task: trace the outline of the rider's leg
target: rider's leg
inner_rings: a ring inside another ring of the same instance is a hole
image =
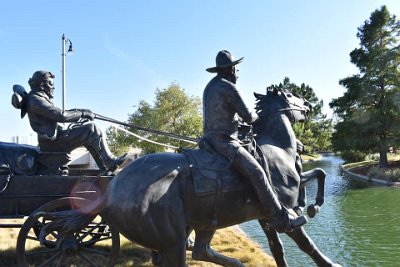
[[[307,222],[306,218],[303,216],[296,217],[296,218],[289,214],[285,207],[283,207],[275,193],[265,172],[255,159],[243,148],[239,147],[235,158],[234,159],[234,166],[249,180],[253,187],[267,216],[270,218],[271,225],[279,232],[290,231],[303,225]]]

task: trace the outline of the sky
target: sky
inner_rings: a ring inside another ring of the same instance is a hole
[[[333,112],[329,109],[329,101],[343,95],[346,89],[339,85],[339,80],[359,72],[350,61],[349,53],[359,46],[357,31],[377,8],[386,5],[390,13],[400,17],[400,0],[310,0],[306,1],[284,0],[241,0],[184,0],[180,1],[168,0],[71,0],[67,1],[21,0],[2,0],[0,6],[0,120],[1,126],[0,141],[10,142],[13,136],[18,136],[26,143],[36,144],[36,136],[31,129],[27,117],[20,119],[20,112],[11,105],[12,85],[19,84],[29,91],[28,80],[36,70],[47,70],[55,73],[55,104],[62,108],[62,34],[73,43],[74,53],[65,57],[66,108],[87,108],[98,114],[125,122],[129,115],[135,111],[140,99],[153,104],[156,89],[165,89],[172,83],[178,83],[185,91],[187,95],[201,97],[204,88],[213,75],[204,70],[215,65],[215,58],[219,50],[227,49],[237,58],[244,57],[244,61],[239,65],[239,77],[237,85],[247,105],[253,108],[255,103],[253,92],[264,93],[267,86],[281,83],[286,76],[297,85],[304,83],[313,88],[318,98],[324,100],[324,113],[331,117]],[[110,125],[98,121],[103,130]]]

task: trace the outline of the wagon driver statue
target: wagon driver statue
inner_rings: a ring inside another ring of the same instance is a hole
[[[101,131],[97,125],[92,122],[95,116],[89,109],[73,109],[63,111],[55,106],[53,102],[54,92],[54,80],[55,76],[51,72],[41,70],[35,72],[28,82],[30,86],[31,90],[24,99],[23,113],[27,113],[31,127],[38,135],[38,141],[40,149],[46,151],[55,151],[70,152],[76,148],[83,146],[88,149],[95,160],[102,174],[113,172],[126,160],[127,154],[120,157],[114,156],[110,151]],[[71,127],[65,129],[58,123],[71,122],[77,122],[82,119],[90,120],[90,122],[79,124],[75,124]]]

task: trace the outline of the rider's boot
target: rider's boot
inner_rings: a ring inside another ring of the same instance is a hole
[[[109,172],[113,172],[121,165],[127,160],[127,154],[125,154],[119,157],[114,156],[109,149],[105,139],[100,136],[100,140],[96,140],[95,144],[91,145],[95,152],[96,153],[92,154],[95,159],[95,162],[100,161],[102,165]]]
[[[270,224],[277,232],[290,232],[302,226],[308,222],[305,216],[300,216],[296,217],[295,213],[290,213],[280,202],[275,193],[265,172],[253,157],[242,157],[236,157],[235,161],[240,161],[239,164],[234,164],[240,168],[242,173],[246,173],[248,178],[253,186],[256,192],[262,206],[270,220]]]
[[[291,212],[282,205],[278,199],[275,192],[273,191],[268,179],[264,178],[264,188],[260,187],[256,190],[262,206],[270,219],[270,225],[277,231],[281,233],[284,232],[290,232],[297,228],[302,226],[307,223],[307,218],[304,216],[296,216],[296,214]]]

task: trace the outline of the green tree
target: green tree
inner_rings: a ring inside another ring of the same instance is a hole
[[[281,89],[285,89],[296,95],[300,95],[310,102],[313,106],[313,110],[308,119],[305,123],[301,124],[298,123],[293,126],[296,136],[305,146],[306,150],[311,152],[322,151],[331,151],[331,142],[330,142],[332,131],[332,119],[327,119],[327,115],[322,113],[323,104],[323,100],[318,99],[313,89],[309,86],[303,83],[299,86],[293,83],[291,83],[289,78],[285,77],[282,83],[278,85],[271,85]]]
[[[153,106],[144,100],[140,100],[136,111],[129,115],[128,122],[130,124],[165,132],[172,133],[183,136],[197,138],[202,134],[202,125],[201,102],[200,97],[190,97],[186,95],[185,90],[181,88],[179,84],[173,83],[165,89],[156,89],[155,96],[155,100]],[[131,127],[129,131],[156,142],[179,147],[187,147],[191,145],[186,142],[169,138],[165,136],[159,135],[144,131]],[[160,145],[148,142],[129,135],[123,134],[123,139],[132,146],[142,148],[144,153],[152,153],[165,151],[165,147]],[[114,140],[121,144],[121,134],[114,136]]]
[[[360,40],[360,47],[353,50],[350,54],[351,62],[358,67],[360,73],[343,79],[338,83],[348,89],[343,96],[332,100],[329,105],[334,111],[338,119],[332,139],[332,143],[335,149],[346,152],[351,151],[366,153],[379,152],[380,158],[379,163],[380,167],[388,167],[387,154],[389,147],[398,145],[399,116],[400,54],[399,37],[400,23],[395,16],[390,14],[385,5],[379,9],[375,10],[358,30],[357,36]]]
[[[121,155],[129,150],[130,142],[125,133],[121,131],[114,127],[110,127],[106,129],[107,142],[109,145],[110,150],[116,155]]]

